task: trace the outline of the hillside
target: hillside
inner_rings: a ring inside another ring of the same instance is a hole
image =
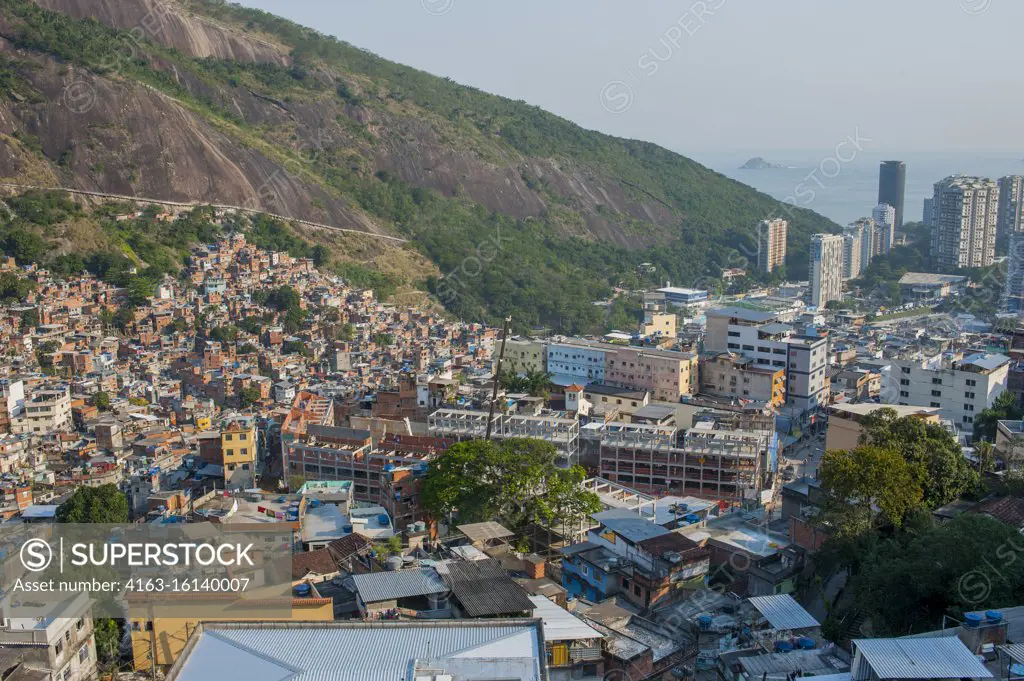
[[[600,327],[602,312],[590,304],[620,282],[636,284],[638,262],[655,263],[658,279],[681,284],[702,282],[755,252],[754,227],[760,219],[783,212],[775,200],[655,145],[594,133],[527,104],[494,96],[394,63],[269,14],[211,0],[4,0],[0,5],[0,92],[10,93],[0,101],[0,181],[57,186],[142,197],[236,205],[372,233],[401,236],[436,265],[436,273],[411,282],[434,292],[451,311],[466,318],[493,320],[514,312],[518,326],[547,325],[576,333]],[[836,230],[835,224],[809,211],[792,209],[789,272],[797,277],[806,270],[806,248],[811,232]],[[363,260],[372,267],[388,267],[389,257]]]

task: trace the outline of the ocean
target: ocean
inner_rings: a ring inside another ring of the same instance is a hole
[[[851,147],[841,149],[839,155],[849,161],[835,160],[834,150],[816,154],[812,152],[769,152],[756,150],[735,152],[707,153],[681,152],[713,170],[757,189],[781,201],[793,196],[790,202],[817,212],[843,226],[870,214],[877,201],[879,163],[884,160],[902,160],[906,165],[904,222],[919,221],[922,217],[924,198],[932,196],[934,183],[952,174],[975,175],[994,179],[1011,174],[1024,175],[1024,152],[1000,154],[946,153],[923,153],[882,156],[866,148],[858,153]],[[786,167],[757,170],[741,170],[740,166],[755,156]]]

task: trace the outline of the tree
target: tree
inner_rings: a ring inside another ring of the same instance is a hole
[[[392,346],[394,343],[394,335],[387,333],[377,333],[372,336],[372,341],[376,344],[382,346]]]
[[[116,661],[118,657],[121,635],[119,620],[108,618],[95,618],[94,623],[95,642],[98,660],[102,664],[110,664]]]
[[[108,393],[104,391],[101,391],[92,396],[92,404],[100,410],[103,411],[109,410],[111,406],[111,399]]]
[[[862,442],[895,451],[900,454],[911,467],[911,474],[923,493],[923,504],[930,510],[951,502],[963,495],[976,492],[979,485],[979,476],[962,453],[962,449],[955,437],[941,425],[913,417],[898,417],[895,410],[887,408],[876,411],[862,419],[861,424],[864,431]]]
[[[136,307],[145,306],[155,294],[155,286],[153,282],[141,276],[136,276],[131,279],[127,286],[127,297],[129,305]]]
[[[991,407],[982,410],[974,419],[974,435],[976,439],[986,439],[993,442],[996,436],[997,424],[998,420],[1018,420],[1024,417],[1024,412],[1017,403],[1015,394],[1005,391],[996,398]]]
[[[923,493],[907,461],[894,449],[872,445],[862,445],[850,450],[829,450],[824,454],[819,471],[823,490],[826,495],[823,521],[831,527],[835,535],[841,537],[855,536],[874,528],[879,521],[899,527],[905,516],[921,504]]]
[[[38,308],[32,308],[22,312],[20,320],[23,329],[30,329],[39,326],[40,320]]]
[[[925,515],[913,527],[896,533],[890,540],[877,542],[863,557],[862,565],[852,582],[856,605],[871,618],[872,625],[884,635],[901,635],[937,629],[946,614],[961,618],[964,612],[1004,606],[1024,599],[1024,561],[1019,560],[1024,541],[1014,528],[988,516],[967,513],[941,525]]]
[[[242,388],[239,395],[240,404],[244,407],[248,407],[260,402],[262,398],[259,388],[255,386],[247,386]]]
[[[119,491],[116,485],[107,484],[96,487],[80,487],[76,489],[72,496],[58,507],[55,516],[57,523],[128,523],[128,504],[125,495]]]
[[[517,532],[534,522],[549,528],[565,520],[574,525],[585,515],[600,510],[599,498],[579,486],[585,474],[582,468],[561,469],[556,466],[557,451],[552,444],[535,439],[511,438],[498,443],[478,440],[458,442],[430,463],[421,498],[424,507],[431,516],[438,519],[448,518],[457,513],[460,522],[468,523],[497,518]]]

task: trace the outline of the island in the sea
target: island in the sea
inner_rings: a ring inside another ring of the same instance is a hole
[[[740,169],[751,169],[756,170],[778,168],[782,168],[787,167],[781,164],[771,163],[761,157],[754,157],[749,160],[740,167]]]

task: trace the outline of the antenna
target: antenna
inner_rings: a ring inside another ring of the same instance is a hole
[[[505,350],[506,342],[509,333],[512,316],[510,315],[504,320],[502,340],[499,355],[497,359],[493,382],[492,396],[490,404],[485,438],[488,442],[491,438],[492,426],[500,376],[501,366]]]

